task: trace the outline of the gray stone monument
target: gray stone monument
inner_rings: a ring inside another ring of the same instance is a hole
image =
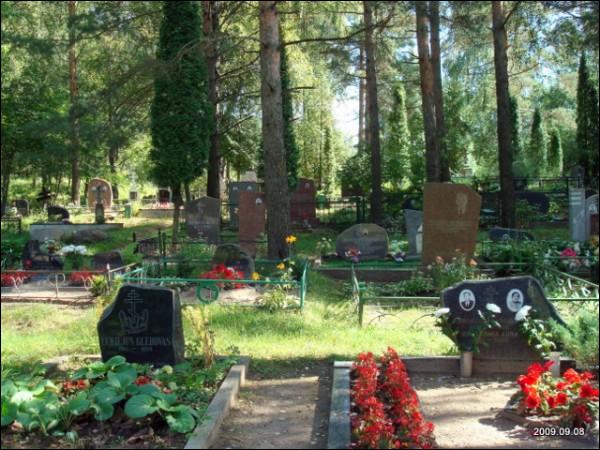
[[[586,241],[586,225],[585,221],[586,217],[586,206],[585,189],[581,188],[571,188],[569,191],[569,221],[570,239],[574,241]]]
[[[598,234],[598,229],[594,230],[593,219],[592,221],[593,216],[599,214],[599,198],[598,194],[594,194],[596,195],[591,196],[586,199],[585,214],[586,239],[589,239],[592,234]]]
[[[357,224],[345,230],[337,237],[336,244],[336,251],[339,256],[347,259],[349,252],[359,251],[358,260],[370,260],[385,259],[387,255],[389,243],[389,239],[385,229],[375,224]]]
[[[409,249],[408,251],[409,255],[415,255],[419,254],[421,249],[418,245],[418,239],[419,229],[423,223],[423,212],[419,210],[406,209],[404,210],[406,229],[408,239]]]
[[[188,236],[194,239],[203,239],[210,244],[218,244],[220,240],[220,225],[221,221],[220,210],[220,200],[209,197],[203,197],[203,198],[186,203],[185,208],[186,225]]]

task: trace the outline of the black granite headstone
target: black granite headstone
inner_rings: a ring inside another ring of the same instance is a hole
[[[494,227],[489,230],[489,237],[491,241],[498,242],[507,241],[511,240],[520,241],[528,240],[532,241],[535,240],[534,236],[530,233],[522,230],[516,229],[498,227]]]
[[[529,205],[536,208],[539,213],[545,214],[549,211],[550,201],[548,196],[540,192],[536,192],[522,191],[515,193],[516,200],[523,200],[527,201]]]
[[[48,216],[49,220],[55,219],[57,217],[61,220],[69,219],[70,216],[68,211],[64,207],[52,205],[49,205],[47,209]]]
[[[41,251],[40,246],[40,242],[36,240],[31,240],[26,243],[22,253],[22,265],[25,270],[63,270],[63,261],[58,255],[50,255]]]
[[[240,246],[233,244],[223,244],[218,246],[213,257],[212,262],[213,265],[223,264],[244,274],[244,279],[251,279],[255,266],[254,261]]]
[[[107,268],[107,264],[112,269],[118,268],[124,266],[124,262],[121,253],[118,251],[109,251],[95,254],[92,258],[91,264],[93,269],[102,270]]]
[[[25,199],[18,199],[14,201],[14,205],[18,212],[21,216],[28,216],[29,214],[29,202]]]
[[[514,360],[539,359],[539,355],[529,347],[525,339],[518,329],[518,323],[516,319],[517,312],[524,306],[530,306],[537,318],[546,319],[553,319],[560,323],[564,324],[554,307],[545,297],[542,287],[535,278],[527,276],[476,281],[466,281],[446,289],[442,293],[442,299],[444,306],[450,309],[450,319],[458,333],[458,345],[461,350],[466,351],[473,350],[474,344],[471,332],[483,322],[480,313],[486,313],[487,304],[495,304],[501,309],[501,313],[495,315],[495,319],[500,323],[501,327],[488,331],[483,340],[478,357],[486,359]]]
[[[184,340],[180,301],[177,293],[171,289],[154,287],[143,287],[135,285],[124,285],[120,289],[114,302],[105,309],[98,324],[98,332],[102,357],[104,361],[116,355],[124,356],[129,362],[151,364],[156,366],[173,365],[183,362],[184,357]]]

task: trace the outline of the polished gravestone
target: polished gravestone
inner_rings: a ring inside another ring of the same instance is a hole
[[[228,186],[228,201],[230,220],[230,225],[236,229],[239,225],[239,209],[240,201],[239,197],[242,192],[258,192],[259,186],[257,182],[253,182],[230,182]]]
[[[585,189],[581,188],[571,188],[569,191],[569,225],[570,239],[574,241],[582,241],[586,240],[586,225],[585,221],[586,217],[586,204]]]
[[[487,313],[486,304],[495,304],[501,309],[501,313],[494,316],[501,327],[486,330],[479,344],[479,352],[475,354],[475,360],[483,364],[498,366],[497,371],[518,372],[532,362],[541,360],[542,356],[528,344],[527,340],[519,330],[516,315],[525,306],[531,306],[531,313],[537,318],[545,320],[551,319],[564,324],[554,307],[547,299],[540,284],[535,278],[527,276],[478,281],[465,281],[442,291],[442,304],[449,309],[449,318],[454,330],[458,331],[458,346],[463,351],[474,351],[472,332],[483,322],[479,313]]]
[[[585,215],[586,239],[589,239],[593,235],[598,235],[598,224],[599,204],[599,200],[598,194],[586,198]]]
[[[527,202],[530,206],[536,208],[538,212],[544,214],[548,213],[550,202],[548,196],[543,193],[539,192],[522,191],[520,192],[516,192],[515,195],[516,200],[523,200]]]
[[[423,247],[422,262],[428,264],[434,262],[438,256],[448,261],[460,253],[468,259],[473,256],[477,239],[481,202],[481,197],[468,186],[458,184],[442,183],[426,183],[424,197]]]
[[[415,255],[419,254],[422,247],[422,241],[419,246],[418,238],[423,235],[419,235],[419,230],[422,226],[423,222],[423,212],[419,210],[406,209],[404,210],[406,229],[409,247],[407,252],[411,255]]]
[[[109,251],[95,254],[92,258],[92,268],[102,270],[107,269],[108,266],[111,269],[122,267],[125,265],[121,254],[119,251]]]
[[[247,253],[239,246],[235,244],[223,244],[218,246],[212,259],[213,268],[216,265],[222,264],[229,268],[232,268],[242,273],[245,279],[251,279],[255,269],[254,261],[251,256]]]
[[[498,242],[502,242],[511,240],[518,241],[531,241],[535,240],[534,236],[530,233],[526,231],[518,229],[505,228],[499,227],[494,227],[489,230],[489,237],[491,241]]]
[[[386,259],[389,243],[389,239],[385,229],[375,224],[357,224],[343,231],[336,239],[336,251],[339,256],[343,258],[348,258],[348,252],[360,251],[358,258],[360,261],[367,260]]]
[[[255,256],[257,251],[257,241],[260,235],[265,232],[266,220],[266,206],[264,194],[250,191],[244,191],[239,193],[239,236],[240,246],[251,255]]]
[[[93,210],[95,210],[97,204],[101,204],[105,210],[112,208],[113,202],[113,190],[109,182],[100,178],[92,178],[88,184],[87,191],[87,197],[88,207]]]
[[[157,366],[168,365],[174,365],[182,362],[184,358],[184,339],[180,303],[178,295],[174,290],[156,287],[145,287],[134,285],[124,285],[120,289],[114,302],[105,309],[97,326],[102,356],[104,361],[116,355],[122,355],[130,362],[149,364]]]
[[[29,215],[30,208],[29,203],[26,199],[18,199],[14,201],[14,205],[20,215],[24,217]]]
[[[66,220],[70,218],[70,215],[67,209],[63,207],[54,205],[49,205],[47,208],[47,212],[49,221],[52,221],[56,219],[62,220]]]
[[[64,264],[62,259],[58,255],[45,253],[40,248],[40,242],[37,240],[31,240],[26,243],[22,253],[22,265],[24,269],[31,270],[62,270]]]
[[[296,190],[291,194],[290,201],[290,217],[292,222],[314,225],[317,221],[316,210],[316,188],[313,180],[305,178],[299,178]]]
[[[195,239],[203,239],[209,244],[218,244],[220,240],[220,224],[221,220],[220,211],[220,200],[209,197],[204,197],[200,199],[191,201],[185,204],[186,229],[189,237]]]

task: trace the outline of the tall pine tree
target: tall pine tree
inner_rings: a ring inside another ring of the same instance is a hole
[[[528,161],[529,175],[538,177],[544,175],[546,167],[547,152],[547,148],[544,129],[540,110],[536,106],[533,117],[530,140],[528,148]]]
[[[577,142],[577,161],[585,170],[585,181],[587,186],[592,179],[598,177],[598,153],[599,149],[598,144],[598,123],[599,119],[598,106],[598,92],[595,85],[590,78],[586,60],[585,53],[582,53],[580,60],[577,93],[577,112],[576,116],[577,130],[576,140]]]
[[[282,102],[284,126],[284,142],[286,157],[286,165],[289,189],[292,191],[296,189],[298,178],[298,170],[299,150],[295,138],[293,127],[294,111],[292,98],[286,48],[282,47],[281,52],[280,65],[282,93]]]
[[[157,73],[154,82],[155,94],[151,109],[152,148],[150,154],[152,165],[152,177],[157,184],[171,187],[175,207],[173,221],[173,240],[176,241],[178,232],[180,208],[182,204],[182,187],[200,176],[206,167],[210,136],[213,129],[211,107],[208,98],[207,72],[200,46],[202,26],[197,2],[183,1],[164,2],[157,54],[157,59],[163,66],[161,71]]]

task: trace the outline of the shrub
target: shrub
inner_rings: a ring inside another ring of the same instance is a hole
[[[569,323],[567,328],[558,324],[555,322],[551,322],[553,330],[555,331],[566,352],[576,359],[579,364],[589,368],[598,367],[599,363],[599,321],[598,310],[590,311],[587,309],[582,309]]]

